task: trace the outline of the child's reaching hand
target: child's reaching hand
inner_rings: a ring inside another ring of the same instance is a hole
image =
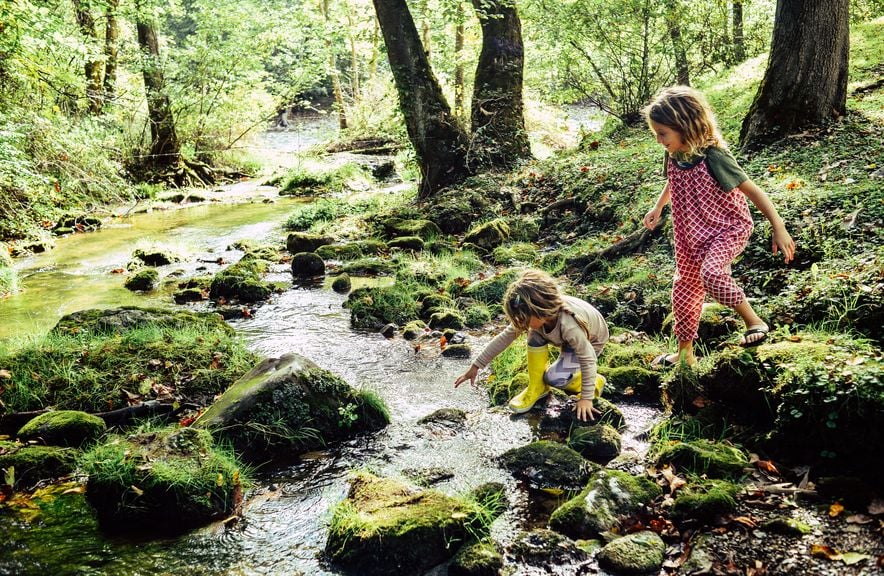
[[[783,254],[785,263],[789,263],[793,259],[796,245],[791,236],[784,227],[773,230],[772,241],[773,247],[772,245],[773,254],[777,254],[778,251]]]
[[[469,380],[471,385],[476,388],[476,383],[475,381],[478,373],[478,369],[475,365],[471,365],[467,371],[456,379],[454,383],[454,387],[457,388],[461,384]]]
[[[594,408],[592,400],[588,399],[579,399],[576,403],[575,409],[578,420],[583,421],[594,421],[593,411],[600,416],[602,414],[598,409]]]

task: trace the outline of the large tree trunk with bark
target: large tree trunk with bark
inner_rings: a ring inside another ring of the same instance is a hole
[[[418,198],[423,201],[443,188],[461,181],[469,175],[466,160],[468,137],[453,115],[429,64],[412,17],[404,0],[373,0],[378,19],[385,41],[389,61],[393,74],[410,141],[415,149],[421,173]]]
[[[104,53],[105,57],[105,65],[103,85],[105,101],[113,101],[116,94],[116,82],[118,55],[118,46],[119,28],[116,16],[119,0],[108,0],[106,12],[105,39]]]
[[[522,94],[524,55],[520,21],[513,0],[472,0],[478,14],[482,29],[483,42],[475,76],[471,113],[472,144],[469,160],[471,166],[482,167],[511,167],[520,160],[531,156],[530,147],[524,123]]]
[[[732,40],[734,61],[738,63],[744,61],[746,57],[745,48],[743,24],[743,0],[734,0],[732,3],[732,29],[733,35]]]
[[[101,113],[103,106],[102,80],[103,66],[101,61],[91,60],[84,63],[84,69],[86,80],[86,93],[89,104],[89,109],[90,114],[96,115]],[[88,6],[84,6],[80,0],[73,0],[78,25],[87,42],[98,45],[98,36],[96,31],[94,18]]]
[[[464,96],[465,92],[464,77],[464,68],[462,56],[464,45],[464,36],[465,32],[464,19],[464,12],[462,3],[458,2],[456,6],[455,40],[454,53],[455,64],[454,65],[454,112],[458,119],[463,119],[465,114],[464,105]]]
[[[143,78],[145,86],[151,135],[150,157],[148,164],[156,168],[177,167],[180,162],[180,146],[175,127],[170,101],[165,89],[165,82],[155,24],[140,15],[136,24],[138,41],[141,52]]]
[[[742,126],[740,139],[744,149],[754,149],[790,134],[844,115],[846,111],[846,102],[849,44],[849,21],[848,0],[778,0],[775,16],[772,46],[766,73]]]
[[[683,12],[677,0],[668,0],[666,7],[666,20],[668,31],[672,45],[676,69],[676,83],[680,85],[690,86],[690,78],[689,65],[680,26],[681,20],[683,16]]]

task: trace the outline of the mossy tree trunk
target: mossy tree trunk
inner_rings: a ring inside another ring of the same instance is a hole
[[[101,113],[103,106],[102,80],[103,66],[101,61],[89,59],[84,65],[84,70],[86,81],[86,93],[89,104],[88,110],[90,114],[97,115]],[[97,45],[99,44],[98,34],[96,33],[95,20],[88,6],[79,0],[73,0],[77,23],[87,43]]]
[[[744,61],[746,57],[745,48],[743,24],[743,0],[734,0],[732,3],[732,40],[734,61],[737,63]]]
[[[742,124],[740,139],[743,149],[754,149],[810,126],[817,125],[845,114],[849,48],[849,0],[778,0],[775,15],[773,37],[767,70],[749,111]]]
[[[475,77],[471,113],[472,144],[469,162],[477,167],[510,167],[520,160],[531,156],[529,143],[524,123],[522,87],[523,83],[524,50],[519,17],[513,0],[472,0],[481,24],[483,40]]]
[[[418,198],[423,201],[445,187],[460,182],[469,175],[466,159],[468,143],[468,136],[453,114],[431,69],[412,17],[405,0],[373,0],[375,9],[384,39],[410,141],[415,149],[421,173]]]
[[[666,20],[668,32],[672,45],[675,62],[676,72],[676,84],[690,86],[690,78],[689,65],[682,35],[681,28],[681,20],[683,16],[679,0],[668,0],[666,4]]]
[[[465,114],[464,107],[464,95],[465,91],[464,78],[464,68],[462,56],[464,45],[464,37],[465,31],[463,6],[461,2],[457,2],[455,9],[456,11],[454,55],[454,113],[458,119],[463,119]]]
[[[136,24],[138,41],[141,52],[143,78],[145,86],[151,135],[151,142],[149,164],[156,168],[177,167],[180,162],[180,146],[174,122],[170,101],[165,88],[165,82],[155,23],[140,13]]]
[[[328,53],[327,68],[327,72],[332,82],[333,92],[336,106],[338,113],[339,129],[346,130],[348,126],[344,99],[340,76],[337,66],[336,58],[331,37],[331,31],[328,29],[325,38],[325,46]],[[329,0],[322,0],[320,6],[326,26],[329,28],[333,25],[331,21],[329,10],[330,11]]]
[[[116,94],[116,83],[118,56],[118,46],[119,28],[116,16],[119,3],[119,0],[107,0],[105,32],[105,38],[104,53],[105,59],[104,66],[105,66],[103,83],[104,95],[105,101],[113,101]]]

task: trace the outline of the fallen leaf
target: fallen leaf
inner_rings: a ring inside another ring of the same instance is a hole
[[[10,371],[3,369],[4,370],[0,370],[0,379],[11,379],[12,375]]]
[[[840,515],[844,510],[844,506],[839,503],[841,502],[836,502],[831,505],[829,509],[829,513],[828,513],[830,517],[836,517]]]
[[[811,547],[811,554],[813,557],[829,559],[830,560],[837,560],[841,558],[841,554],[834,549],[828,546],[817,544],[813,544]]]
[[[841,561],[846,565],[852,565],[868,560],[873,559],[871,555],[854,552],[846,552],[841,555]]]
[[[745,526],[749,528],[753,528],[757,527],[757,522],[753,519],[747,516],[740,516],[732,518],[732,521],[740,524]]]
[[[441,350],[444,350],[447,344],[447,338],[443,335],[442,335],[439,340],[439,345]]]
[[[872,517],[865,514],[855,514],[847,517],[845,519],[846,522],[852,524],[868,524],[873,522],[874,520]]]
[[[80,494],[85,493],[85,489],[86,489],[85,485],[78,485],[78,486],[68,489],[62,492],[63,495],[72,494]]]
[[[780,475],[780,473],[772,462],[768,460],[759,460],[754,463],[756,467],[766,472],[777,475]]]

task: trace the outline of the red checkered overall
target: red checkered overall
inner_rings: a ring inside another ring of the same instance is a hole
[[[675,318],[674,333],[680,343],[696,339],[702,306],[706,292],[721,304],[732,307],[744,302],[745,294],[731,276],[731,263],[744,249],[752,231],[753,225],[745,195],[737,188],[724,192],[710,173],[705,159],[692,167],[683,170],[670,158],[667,172],[670,189],[677,272],[674,279],[671,298]]]

